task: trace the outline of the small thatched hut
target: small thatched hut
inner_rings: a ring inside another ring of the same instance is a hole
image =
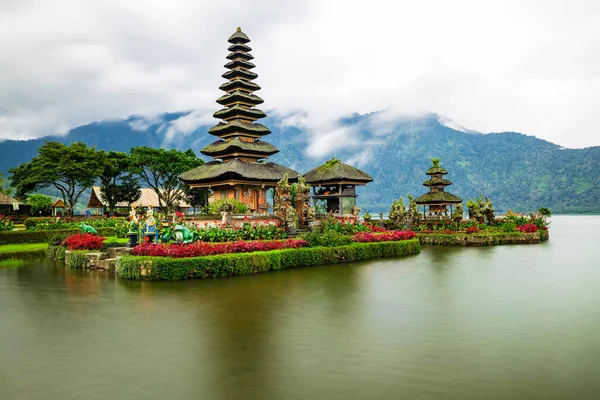
[[[325,200],[327,204],[327,212],[332,212],[336,214],[348,214],[352,213],[352,209],[356,204],[356,186],[363,186],[374,180],[370,175],[354,167],[344,163],[337,159],[331,159],[324,164],[313,169],[305,174],[305,179],[313,188],[312,196],[313,200]]]

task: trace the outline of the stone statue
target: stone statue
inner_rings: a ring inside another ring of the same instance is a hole
[[[138,231],[139,225],[139,221],[137,217],[135,206],[132,206],[129,215],[130,215],[129,232],[132,233],[137,233]]]
[[[359,214],[361,210],[361,208],[360,208],[355,205],[351,208],[351,212],[353,216],[355,221],[357,222],[359,218]]]
[[[403,201],[402,196],[398,200],[394,200],[391,207],[388,217],[393,223],[396,227],[400,227],[404,226],[407,215],[406,214],[406,208]]]
[[[221,208],[222,222],[221,220],[223,226],[230,227],[232,224],[232,216],[233,206],[230,202],[225,202]]]
[[[316,221],[316,211],[315,207],[311,206],[309,206],[307,210],[306,219],[307,223],[309,223],[309,224]]]
[[[285,212],[285,219],[286,227],[290,229],[295,229],[298,217],[297,213],[295,208],[291,206],[291,202],[288,201],[286,205]]]

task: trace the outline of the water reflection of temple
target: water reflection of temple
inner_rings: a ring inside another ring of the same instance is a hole
[[[356,206],[356,186],[363,186],[374,179],[370,175],[354,167],[344,163],[336,159],[331,159],[326,163],[313,169],[305,174],[306,182],[312,185],[312,195],[313,201],[317,201],[322,200],[326,202],[326,211],[338,214],[351,214],[353,206]]]

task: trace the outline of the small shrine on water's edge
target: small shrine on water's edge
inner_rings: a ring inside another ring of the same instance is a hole
[[[207,131],[219,139],[200,150],[202,154],[212,157],[213,160],[180,175],[180,179],[193,188],[207,188],[213,191],[213,200],[228,199],[235,199],[245,203],[252,212],[266,213],[270,206],[267,201],[267,189],[276,187],[278,181],[286,174],[290,182],[296,182],[299,174],[292,169],[267,161],[268,157],[280,151],[272,145],[261,139],[272,132],[256,120],[267,117],[264,112],[256,107],[264,101],[253,92],[260,90],[260,86],[252,81],[259,75],[251,71],[255,66],[251,61],[254,57],[250,53],[251,49],[247,44],[251,40],[238,28],[228,41],[230,54],[226,57],[229,61],[225,65],[228,71],[222,75],[227,81],[219,87],[226,93],[216,101],[224,107],[214,113],[214,117],[223,120]]]
[[[305,174],[306,182],[312,186],[312,196],[313,201],[323,200],[327,202],[326,211],[341,215],[346,214],[354,214],[353,210],[356,206],[356,186],[363,186],[374,180],[370,175],[354,167],[344,163],[337,159],[333,158],[324,164],[313,169]]]
[[[419,206],[423,206],[423,215],[425,219],[446,219],[452,217],[452,205],[462,203],[462,199],[455,195],[445,191],[445,188],[453,183],[443,177],[445,175],[449,173],[439,165],[441,159],[437,158],[432,158],[433,165],[428,169],[426,173],[430,178],[423,183],[424,186],[429,187],[429,192],[420,196],[415,199],[415,203]],[[448,206],[450,206],[450,212],[448,215]],[[428,209],[428,214],[426,211],[426,206]]]

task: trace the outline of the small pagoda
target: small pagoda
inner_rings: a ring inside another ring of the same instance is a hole
[[[452,194],[445,191],[445,187],[453,184],[448,180],[443,178],[448,172],[439,165],[441,159],[433,157],[432,161],[433,165],[425,173],[431,177],[422,184],[429,188],[429,192],[420,196],[415,199],[415,203],[419,206],[423,206],[423,215],[425,219],[447,219],[452,217],[452,205],[462,203],[462,199]],[[450,206],[450,214],[448,214],[448,206]],[[426,206],[428,209],[426,212]]]
[[[229,61],[225,65],[228,71],[222,75],[227,81],[219,87],[226,93],[216,100],[223,108],[214,113],[214,117],[223,120],[208,130],[208,134],[215,135],[218,139],[201,150],[202,154],[212,157],[213,160],[180,175],[180,179],[193,188],[212,188],[214,200],[225,199],[236,199],[246,204],[251,211],[266,211],[269,207],[266,197],[266,191],[275,186],[286,173],[291,181],[297,180],[298,172],[277,164],[265,161],[268,157],[279,152],[277,148],[261,139],[272,132],[266,126],[254,122],[266,116],[265,112],[255,107],[264,101],[253,92],[260,90],[260,86],[253,82],[259,76],[251,70],[256,66],[250,61],[254,58],[250,53],[251,49],[247,44],[251,39],[238,27],[236,32],[228,39],[230,55],[226,56]]]
[[[331,212],[335,214],[352,214],[352,210],[356,205],[356,186],[363,186],[374,180],[370,175],[354,167],[344,163],[337,159],[333,158],[324,164],[313,169],[304,175],[306,182],[312,186],[312,195],[313,201],[318,200],[325,200],[327,204],[327,213]]]

